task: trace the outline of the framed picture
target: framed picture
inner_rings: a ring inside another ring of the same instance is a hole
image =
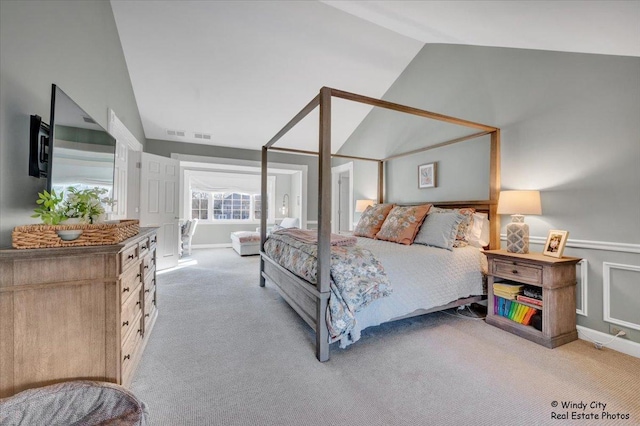
[[[559,258],[561,258],[568,238],[569,232],[562,230],[550,230],[544,248],[543,253],[544,255]]]
[[[436,187],[436,163],[434,162],[418,166],[418,184],[419,188],[429,188]]]

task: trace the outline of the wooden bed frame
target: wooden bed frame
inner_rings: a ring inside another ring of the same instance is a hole
[[[261,210],[267,212],[267,184],[268,150],[274,150],[302,154],[318,155],[319,172],[318,187],[318,238],[317,285],[313,285],[277,264],[264,253],[267,226],[265,214],[261,218],[261,239],[260,286],[264,287],[267,280],[275,284],[282,296],[316,333],[316,358],[322,362],[329,360],[329,334],[326,322],[326,313],[330,291],[330,245],[331,223],[331,157],[378,162],[378,174],[377,203],[384,203],[384,165],[387,161],[456,143],[490,135],[490,159],[489,200],[467,201],[433,202],[434,206],[450,208],[472,207],[478,211],[488,213],[490,221],[490,249],[498,249],[500,245],[500,219],[496,212],[500,185],[500,130],[494,127],[394,103],[325,87],[322,87],[318,95],[310,102],[262,148]],[[479,130],[473,134],[381,159],[358,157],[331,153],[331,97],[348,100]],[[319,152],[273,147],[276,142],[319,105],[320,110],[319,137]],[[421,310],[392,320],[398,320],[463,305],[480,300],[481,295],[454,301],[446,305],[427,310]],[[422,200],[419,204],[430,203]]]

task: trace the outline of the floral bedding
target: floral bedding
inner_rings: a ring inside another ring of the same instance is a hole
[[[355,246],[331,246],[330,286],[331,294],[329,299],[327,317],[327,324],[331,342],[347,337],[356,324],[355,314],[375,300],[389,295],[393,292],[388,279],[381,264],[369,250]],[[317,284],[317,245],[305,243],[285,234],[274,233],[266,240],[264,248],[266,254],[277,263],[297,275],[313,284]]]

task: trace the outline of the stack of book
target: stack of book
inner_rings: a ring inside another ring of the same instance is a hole
[[[515,300],[517,295],[522,294],[524,285],[518,284],[514,284],[506,282],[502,282],[500,283],[494,283],[493,286],[494,295],[496,295],[505,299]]]
[[[530,325],[531,317],[536,314],[538,310],[529,306],[519,303],[515,300],[507,299],[498,296],[494,296],[494,314],[508,318],[513,321],[525,325]]]
[[[531,321],[531,317],[539,311],[528,304],[542,307],[542,301],[534,297],[525,296],[523,293],[525,286],[520,284],[505,282],[493,283],[494,303],[494,314],[502,316],[520,324],[529,325]]]

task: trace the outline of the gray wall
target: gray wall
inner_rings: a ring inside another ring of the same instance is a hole
[[[584,257],[588,262],[586,281],[588,300],[587,316],[577,315],[578,324],[608,334],[609,324],[603,320],[603,289],[605,275],[610,278],[611,317],[640,326],[640,295],[637,284],[640,280],[640,96],[640,58],[513,49],[446,45],[426,45],[383,97],[388,100],[499,127],[502,131],[502,189],[541,189],[543,215],[526,217],[534,243],[543,242],[551,228],[571,231],[565,255]],[[443,182],[439,189],[457,191],[473,182],[475,178],[467,173],[468,163],[450,164],[449,153],[434,150],[405,162],[388,176],[389,182],[407,182],[407,186],[395,185],[388,198],[412,200],[422,192],[427,200],[431,190],[416,191],[408,182],[416,181],[417,165],[429,161],[442,161],[440,176],[456,166],[459,178]],[[391,153],[419,141],[414,122],[404,123],[403,134],[387,132],[384,140],[374,138],[388,129],[367,118],[340,152],[363,156],[366,152]],[[631,330],[630,339],[640,343],[640,331]],[[424,141],[439,142],[447,138],[430,138],[430,133],[424,133]],[[541,251],[541,244],[533,244],[532,250]],[[510,217],[502,217],[503,228]]]
[[[123,122],[140,141],[145,142],[144,134],[110,4],[106,1],[0,1],[0,248],[11,247],[11,231],[15,226],[38,222],[31,215],[38,192],[46,188],[46,180],[28,177],[29,130],[29,115],[39,114],[45,122],[49,123],[51,84],[55,83],[101,125],[107,129],[107,108],[112,108]]]

